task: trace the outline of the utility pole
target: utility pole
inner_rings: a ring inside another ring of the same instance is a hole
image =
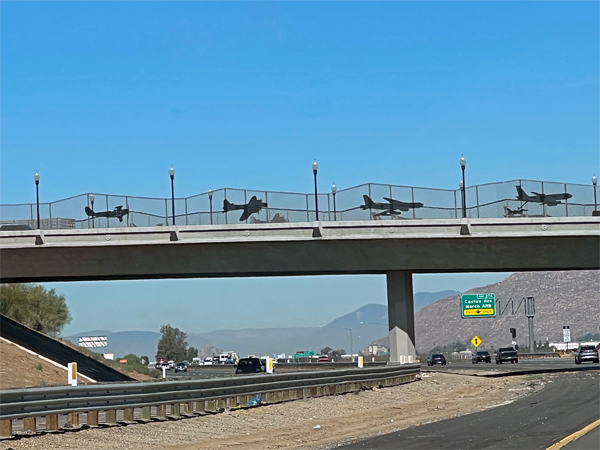
[[[533,319],[535,312],[534,297],[525,297],[525,314],[528,318],[529,334],[529,343],[530,353],[535,353],[535,343],[533,325]]]

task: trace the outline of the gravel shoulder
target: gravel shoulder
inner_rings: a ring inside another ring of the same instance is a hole
[[[542,388],[545,383],[543,378],[517,377],[491,379],[439,373],[423,375],[423,379],[395,387],[363,391],[359,393],[306,399],[246,409],[229,410],[222,413],[178,420],[99,429],[91,429],[57,435],[51,434],[0,442],[0,450],[41,449],[139,449],[168,449],[172,450],[235,449],[255,450],[272,449],[328,449],[343,443],[486,409],[512,401]]]

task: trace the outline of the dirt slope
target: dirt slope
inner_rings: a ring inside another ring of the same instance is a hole
[[[25,351],[18,347],[3,340],[0,340],[0,389],[18,388],[27,387],[42,386],[67,385],[67,371]],[[90,382],[84,378],[78,376],[78,382],[82,384]]]

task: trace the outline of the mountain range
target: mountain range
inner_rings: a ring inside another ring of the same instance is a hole
[[[460,294],[452,290],[433,293],[418,293],[414,295],[415,309],[416,348],[421,353],[426,353],[438,345],[444,345],[456,342],[467,343],[476,335],[482,340],[482,348],[500,347],[511,343],[510,328],[515,328],[517,333],[516,342],[521,346],[528,345],[528,322],[524,312],[523,297],[533,296],[535,300],[534,333],[536,341],[562,342],[562,327],[569,325],[573,341],[579,336],[598,333],[600,323],[600,271],[554,271],[550,272],[527,272],[515,273],[497,283],[472,289],[465,293],[494,293],[499,301],[500,311],[492,318],[461,318]],[[389,347],[387,336],[387,306],[380,304],[368,304],[352,312],[340,317],[321,327],[221,330],[204,333],[188,333],[188,344],[198,348],[210,345],[237,352],[241,355],[252,354],[291,354],[297,351],[318,351],[327,346],[355,353],[374,341]],[[131,331],[113,333],[105,330],[96,330],[69,337],[74,342],[82,335],[104,335],[108,337],[109,346],[104,350],[120,356],[131,353],[153,357],[160,337],[159,332]]]
[[[369,304],[319,327],[250,329],[232,330],[218,330],[205,333],[188,333],[187,341],[188,345],[200,348],[210,345],[230,351],[235,351],[241,355],[253,354],[268,355],[284,353],[290,355],[297,351],[314,351],[318,353],[322,348],[329,347],[355,353],[364,348],[371,342],[387,334],[387,306],[379,304]],[[77,344],[80,336],[107,336],[108,346],[95,349],[104,353],[113,353],[117,356],[123,356],[129,353],[154,358],[161,333],[148,331],[132,331],[112,332],[108,330],[92,330],[64,338]],[[418,293],[414,294],[415,310],[419,310],[429,304],[445,296],[459,294],[455,291],[441,291],[432,293]]]
[[[463,343],[468,342],[476,335],[482,340],[484,348],[499,347],[511,344],[510,328],[516,328],[516,341],[520,346],[529,344],[528,329],[528,320],[524,313],[524,302],[516,309],[524,297],[534,296],[535,308],[535,315],[533,319],[534,336],[536,341],[562,342],[563,334],[563,326],[569,326],[573,340],[588,333],[594,334],[598,332],[600,323],[600,271],[553,271],[549,272],[527,272],[515,273],[497,283],[468,291],[465,293],[494,293],[503,311],[498,311],[496,317],[461,319],[460,295],[450,295],[429,304],[415,314],[416,347],[420,352],[425,353],[437,345],[443,345],[459,341]],[[512,315],[511,298],[516,312]]]

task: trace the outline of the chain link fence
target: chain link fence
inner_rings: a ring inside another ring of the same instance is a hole
[[[172,214],[172,200],[168,198],[153,198],[99,194],[84,194],[53,202],[39,204],[39,229],[69,229],[160,226],[177,225],[213,225],[255,223],[311,222],[317,219],[314,194],[307,194],[225,188],[189,197],[175,199],[175,218]],[[462,218],[462,191],[369,183],[325,194],[318,194],[318,219],[322,221],[453,219]],[[591,216],[598,208],[595,204],[594,187],[590,185],[572,184],[526,180],[515,180],[467,187],[465,191],[467,217],[472,218]],[[38,229],[37,204],[0,204],[0,224],[16,224]],[[249,210],[246,218],[242,221],[243,207],[255,198],[268,204],[253,212]],[[224,200],[242,208],[224,212]],[[526,195],[519,195],[520,188]]]

